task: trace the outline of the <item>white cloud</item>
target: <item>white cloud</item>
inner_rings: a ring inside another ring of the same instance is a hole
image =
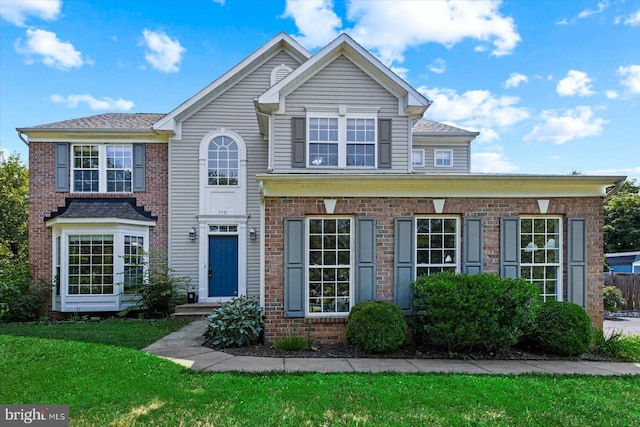
[[[301,34],[296,40],[310,49],[322,46],[334,38],[341,31],[347,32],[366,48],[375,52],[385,64],[401,63],[404,59],[404,53],[407,49],[427,43],[437,43],[450,47],[466,39],[470,39],[480,42],[476,49],[486,50],[486,44],[492,45],[492,55],[499,56],[511,54],[521,39],[517,31],[513,18],[504,16],[500,12],[501,0],[479,1],[421,1],[397,0],[392,3],[383,1],[347,1],[347,19],[355,23],[352,29],[342,27],[343,23],[333,10],[334,5],[332,0],[287,0],[286,8],[283,17],[293,18]]]
[[[484,153],[473,153],[471,156],[471,171],[478,173],[511,173],[519,169],[517,166],[510,162],[508,158],[501,152],[486,152]]]
[[[598,9],[595,10],[591,9],[586,9],[578,14],[578,19],[581,19],[586,18],[592,15],[601,13],[602,12],[609,6],[609,3],[605,1],[606,2],[602,2],[598,3]]]
[[[164,33],[160,31],[156,32],[145,29],[143,32],[145,43],[148,50],[145,54],[145,58],[150,64],[154,68],[160,71],[167,72],[175,72],[179,71],[179,65],[182,59],[182,56],[186,49],[180,45],[179,41],[173,40]]]
[[[513,72],[515,73],[511,73],[509,77],[505,83],[505,87],[508,88],[517,88],[521,83],[525,83],[528,82],[528,77],[525,75],[518,73]]]
[[[631,65],[629,66],[620,66],[617,71],[617,74],[622,77],[621,82],[623,85],[627,87],[632,94],[640,94],[640,65]]]
[[[61,10],[61,0],[2,0],[0,3],[0,17],[8,22],[18,26],[25,26],[29,17],[34,17],[49,21],[57,19]]]
[[[521,98],[510,96],[498,96],[486,90],[474,90],[458,94],[455,90],[436,88],[431,89],[423,87],[417,89],[434,102],[427,112],[428,117],[434,120],[448,120],[463,128],[470,130],[481,130],[480,141],[499,139],[499,131],[529,117],[528,111],[524,108],[517,106]]]
[[[392,8],[388,2],[376,1],[369,2],[355,1],[348,3],[347,19],[356,23],[351,32],[354,38],[370,49],[376,50],[383,61],[388,64],[395,61],[402,62],[404,52],[409,48],[431,42],[438,43],[450,47],[466,39],[477,40],[481,45],[492,44],[492,55],[501,56],[510,54],[521,40],[512,17],[502,16],[499,10],[502,2],[495,0],[489,1],[426,1],[422,2],[408,1],[394,1]]]
[[[594,93],[591,87],[592,79],[588,77],[587,73],[575,70],[570,70],[565,78],[559,81],[556,88],[557,92],[560,96],[573,96],[577,95],[583,97],[593,95]]]
[[[607,99],[616,99],[619,97],[619,93],[617,91],[611,90],[607,90],[605,93]]]
[[[603,127],[608,121],[594,116],[592,109],[588,106],[579,106],[574,109],[567,110],[562,114],[552,110],[546,110],[542,112],[541,117],[543,123],[534,127],[532,131],[524,137],[524,142],[551,142],[555,144],[561,144],[574,139],[584,138],[590,136],[599,135],[602,133]]]
[[[640,174],[640,166],[635,167],[625,168],[616,168],[600,169],[587,171],[586,174],[591,175],[636,175]]]
[[[119,98],[118,100],[107,97],[101,99],[97,99],[91,95],[87,94],[76,94],[65,96],[67,97],[57,94],[53,94],[50,99],[54,102],[64,104],[68,107],[73,108],[78,107],[80,103],[86,103],[89,108],[94,111],[103,110],[130,111],[134,106],[134,102]]]
[[[27,40],[23,45],[21,39],[17,40],[15,46],[17,52],[27,56],[27,61],[32,62],[31,55],[39,56],[41,61],[46,65],[56,69],[65,70],[80,67],[85,63],[80,52],[76,50],[72,44],[68,42],[64,42],[58,39],[55,33],[39,29],[26,29]]]
[[[224,6],[226,2],[226,0],[212,0],[213,2],[222,5],[220,6]]]
[[[639,10],[634,13],[633,13],[626,17],[623,21],[625,25],[634,26],[639,26],[640,24],[640,8]]]
[[[338,35],[342,26],[342,21],[333,10],[333,0],[287,0],[283,18],[293,18],[297,27],[301,34],[295,37],[297,41],[309,49],[325,46]]]
[[[437,58],[428,67],[428,69],[432,72],[437,74],[441,74],[445,72],[446,70],[446,63],[445,59]]]

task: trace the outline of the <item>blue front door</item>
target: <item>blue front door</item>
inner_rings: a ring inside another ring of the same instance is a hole
[[[209,236],[209,259],[208,282],[208,297],[230,297],[238,295],[238,236]]]

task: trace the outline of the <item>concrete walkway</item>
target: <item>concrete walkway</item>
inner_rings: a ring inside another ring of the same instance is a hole
[[[194,321],[180,330],[170,334],[142,350],[171,360],[191,369],[202,371],[287,372],[318,372],[322,373],[341,372],[398,372],[402,373],[445,372],[473,374],[517,374],[530,372],[564,374],[615,375],[633,374],[640,375],[640,363],[596,362],[585,361],[477,360],[409,359],[343,358],[280,358],[235,356],[202,346],[204,332],[206,328],[204,321]]]

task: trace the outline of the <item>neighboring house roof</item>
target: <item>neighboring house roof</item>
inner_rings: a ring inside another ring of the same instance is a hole
[[[282,32],[268,42],[250,55],[237,65],[174,109],[154,125],[154,129],[165,130],[174,130],[177,134],[176,126],[176,122],[189,116],[191,112],[197,111],[201,107],[210,102],[233,85],[256,67],[280,51],[285,50],[294,56],[302,63],[312,56],[310,53],[290,36]]]
[[[412,134],[427,134],[429,135],[440,134],[449,136],[454,135],[462,135],[475,137],[480,133],[466,130],[442,123],[426,119],[420,119],[412,126]]]
[[[79,218],[112,218],[120,220],[126,220],[150,222],[155,222],[157,218],[140,206],[136,206],[136,198],[119,198],[97,199],[81,199],[67,198],[64,207],[60,207],[57,211],[51,213],[50,217],[45,217],[45,223],[53,219],[70,218],[78,219]]]
[[[606,261],[610,266],[623,265],[630,265],[636,261],[637,255],[624,255],[620,256],[615,254],[611,254],[606,256]]]
[[[270,113],[279,109],[281,98],[287,95],[309,79],[340,55],[345,55],[356,64],[371,77],[400,99],[403,103],[402,108],[407,115],[420,116],[425,112],[432,102],[393,72],[368,51],[343,32],[335,39],[316,54],[288,75],[257,98],[256,105],[262,113]]]
[[[154,123],[161,119],[166,114],[142,113],[106,113],[45,124],[24,128],[19,128],[18,131],[24,131],[40,129],[57,130],[89,129],[93,130],[98,129],[116,129],[120,130],[151,129]]]

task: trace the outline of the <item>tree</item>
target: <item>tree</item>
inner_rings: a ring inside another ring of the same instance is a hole
[[[28,169],[20,160],[18,154],[7,155],[0,149],[0,257],[10,257],[16,260],[23,260],[27,258],[28,244]]]
[[[604,233],[605,251],[608,253],[631,251],[640,251],[640,186],[636,185],[635,180],[626,180],[617,194],[605,201],[604,206]]]

